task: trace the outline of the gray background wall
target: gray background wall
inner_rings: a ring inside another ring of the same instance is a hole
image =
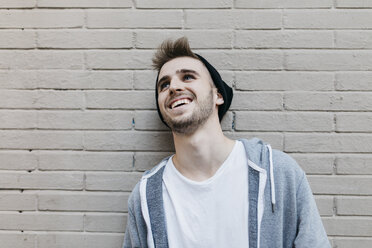
[[[143,171],[150,168],[158,161],[173,150],[171,136],[162,126],[155,111],[153,87],[156,75],[151,70],[151,58],[155,48],[167,37],[188,36],[193,47],[221,71],[225,80],[235,88],[235,96],[231,109],[222,125],[229,137],[259,137],[293,156],[307,173],[329,237],[334,247],[371,247],[372,241],[372,43],[372,0],[205,0],[133,0],[0,0],[0,247],[6,248],[120,248],[125,227],[128,195]]]

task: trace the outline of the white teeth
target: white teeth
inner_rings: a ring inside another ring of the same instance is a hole
[[[171,105],[172,110],[175,106],[182,104],[187,104],[191,102],[189,99],[181,99],[176,101]]]

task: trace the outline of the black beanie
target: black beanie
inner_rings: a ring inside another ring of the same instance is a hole
[[[208,61],[198,54],[195,54],[206,67],[210,74],[214,84],[218,90],[218,91],[222,96],[224,100],[223,104],[218,106],[218,111],[219,119],[220,123],[222,119],[225,114],[228,110],[231,104],[233,96],[233,92],[232,88],[227,85],[222,79],[219,73],[218,72]],[[160,70],[159,71],[156,79],[155,90],[155,97],[157,109],[160,118],[163,123],[168,127],[169,127],[163,118],[159,108],[158,99],[157,83]]]

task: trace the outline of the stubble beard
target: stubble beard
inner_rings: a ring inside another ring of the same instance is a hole
[[[172,119],[167,115],[163,115],[165,121],[171,129],[175,133],[183,135],[188,135],[193,133],[202,125],[206,122],[213,112],[213,90],[210,90],[208,96],[197,103],[199,103],[195,108],[194,112],[188,117],[183,118],[178,120]]]

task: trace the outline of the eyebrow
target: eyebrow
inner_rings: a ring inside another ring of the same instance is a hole
[[[200,76],[199,73],[194,70],[188,69],[180,69],[182,70],[178,70],[177,69],[176,74],[180,74],[183,73],[181,74],[191,73],[197,75],[195,76]],[[169,77],[170,76],[166,75],[164,76],[160,79],[160,81],[159,79],[157,84],[159,88],[159,86],[161,83],[162,82],[168,79]]]

